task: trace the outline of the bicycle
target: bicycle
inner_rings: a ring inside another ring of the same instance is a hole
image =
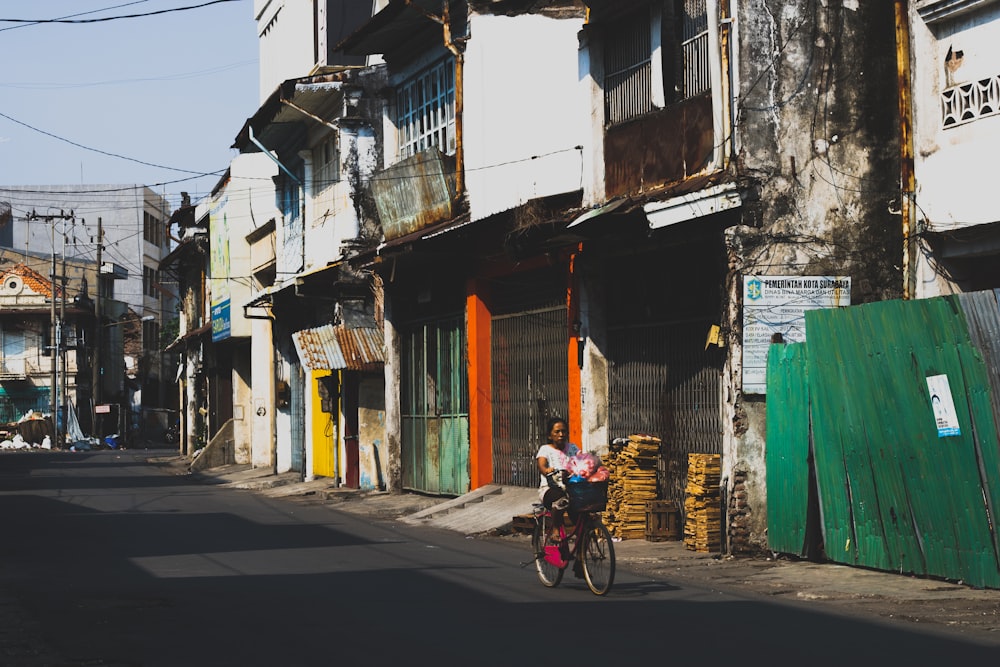
[[[569,563],[574,561],[574,573],[584,578],[589,589],[596,595],[605,595],[611,590],[615,574],[615,557],[612,537],[600,517],[603,505],[574,509],[571,493],[570,515],[576,515],[574,529],[567,533],[565,524],[558,527],[560,538],[557,542],[552,539],[553,518],[551,512],[541,504],[534,504],[532,512],[535,522],[532,538],[532,546],[537,575],[543,586],[552,587],[559,585]]]

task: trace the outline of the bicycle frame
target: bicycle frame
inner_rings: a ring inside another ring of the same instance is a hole
[[[579,559],[579,551],[582,541],[581,539],[589,523],[598,518],[591,512],[581,512],[577,517],[572,531],[567,534],[565,523],[559,526],[560,544],[546,547],[544,557],[546,561],[561,569],[567,567],[570,561]],[[570,559],[563,560],[561,551],[564,544],[567,548]],[[540,515],[552,518],[551,511],[547,509]],[[572,544],[572,549],[568,548]]]
[[[615,558],[611,535],[596,511],[581,511],[575,514],[575,525],[571,531],[567,531],[565,524],[558,526],[559,541],[553,544],[552,512],[541,505],[535,505],[533,509],[535,528],[532,540],[535,567],[540,581],[547,587],[553,587],[559,584],[569,563],[574,560],[574,574],[579,578],[583,578],[592,592],[597,595],[605,595],[610,589],[614,581]]]

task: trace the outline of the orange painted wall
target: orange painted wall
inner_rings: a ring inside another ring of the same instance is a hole
[[[469,417],[470,445],[470,488],[476,489],[492,482],[492,410],[490,337],[491,315],[480,291],[481,283],[473,279],[467,282],[467,300],[466,304],[468,357],[468,385],[470,394]]]
[[[491,314],[488,304],[487,280],[472,278],[467,282],[466,291],[467,341],[468,349],[468,385],[470,394],[469,417],[470,443],[470,488],[475,489],[492,482],[492,451]],[[567,337],[568,399],[571,441],[578,443],[582,440],[581,370],[579,364],[579,345],[573,323],[579,321],[579,311],[576,269],[576,251],[568,256],[564,255],[560,259],[567,262],[568,277],[566,294],[567,312]],[[524,270],[541,264],[549,259],[540,257],[520,263],[519,268]],[[508,266],[488,274],[505,274],[513,268]],[[576,247],[577,253],[583,248]]]
[[[570,256],[568,266],[567,311],[568,321],[567,325],[568,337],[567,352],[568,374],[568,403],[570,427],[570,441],[580,444],[582,440],[581,370],[580,365],[580,349],[577,333],[574,329],[574,323],[580,323],[578,282],[577,269],[577,252]]]

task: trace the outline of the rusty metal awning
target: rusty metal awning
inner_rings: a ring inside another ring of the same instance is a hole
[[[431,29],[439,29],[429,15],[440,13],[441,5],[440,0],[390,0],[387,5],[350,35],[335,46],[335,50],[351,55],[367,55],[384,53],[398,48],[424,31]]]
[[[256,308],[269,306],[273,304],[275,295],[285,290],[291,290],[295,285],[291,283],[284,283],[266,287],[254,294],[249,300],[242,304],[244,311],[248,308]]]
[[[317,328],[301,330],[292,334],[293,341],[300,360],[304,368],[311,371],[318,370],[335,370],[376,371],[381,369],[385,361],[384,342],[381,330],[372,328],[348,328],[342,325],[325,325]]]
[[[345,68],[334,72],[285,80],[275,90],[252,117],[247,120],[231,146],[245,152],[256,152],[260,148],[250,139],[253,135],[268,149],[275,150],[300,136],[304,122],[330,122],[339,115],[342,104],[342,97],[345,89],[350,87],[351,68]]]
[[[180,348],[190,342],[211,333],[211,324],[209,323],[188,332],[178,337],[164,348],[164,352],[170,352]]]

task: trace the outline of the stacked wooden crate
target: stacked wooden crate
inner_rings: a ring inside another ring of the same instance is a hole
[[[688,549],[703,552],[721,551],[721,508],[720,503],[721,457],[716,454],[701,454],[691,453],[688,457],[688,481],[686,489],[685,510],[686,517],[684,535],[685,545]]]
[[[603,519],[613,535],[622,539],[644,538],[646,530],[646,502],[657,499],[657,467],[661,440],[651,435],[631,435],[626,443],[614,446],[604,462],[610,473],[607,511]]]

